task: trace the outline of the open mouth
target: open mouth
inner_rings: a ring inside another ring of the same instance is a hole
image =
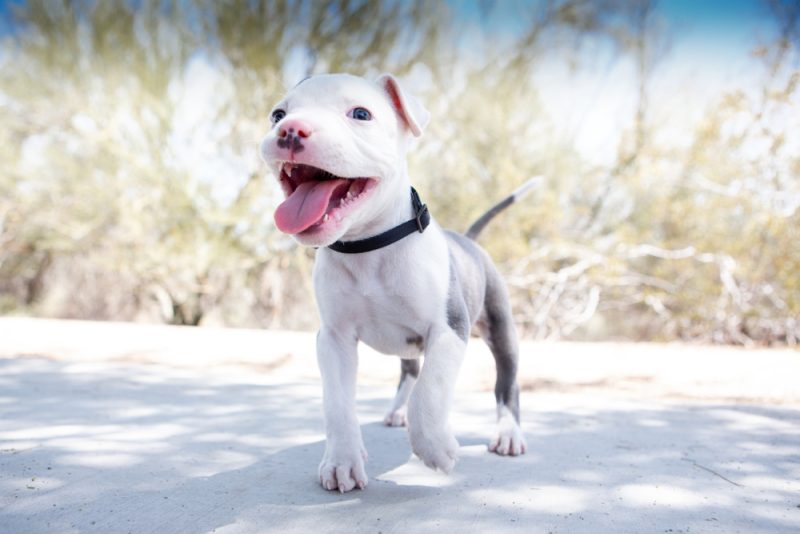
[[[322,169],[307,165],[286,162],[281,166],[280,181],[287,198],[276,208],[275,221],[277,226],[283,233],[296,234],[310,230],[314,230],[331,222],[338,222],[373,189],[378,181],[372,178],[346,178],[338,177]]]

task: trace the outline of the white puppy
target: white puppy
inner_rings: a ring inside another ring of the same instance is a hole
[[[516,336],[504,284],[484,251],[472,240],[492,216],[514,201],[521,190],[497,205],[471,227],[466,236],[442,230],[431,218],[410,185],[405,157],[411,138],[422,135],[430,114],[388,74],[374,82],[350,75],[322,75],[305,79],[286,95],[272,110],[272,128],[260,146],[263,159],[273,167],[287,198],[275,212],[276,225],[303,245],[318,247],[313,279],[322,325],[317,337],[317,356],[322,378],[327,447],[318,471],[322,487],[343,492],[366,487],[365,450],[356,414],[357,343],[361,341],[381,352],[401,356],[401,381],[386,424],[407,425],[412,449],[428,467],[451,472],[459,446],[447,422],[456,379],[470,331],[475,325],[488,343],[496,359],[498,431],[489,449],[501,455],[524,454],[526,445],[519,424]],[[424,363],[420,373],[419,358],[424,352]]]

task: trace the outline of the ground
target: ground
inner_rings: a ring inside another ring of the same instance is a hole
[[[412,456],[405,431],[380,424],[393,394],[400,366],[395,359],[362,349],[358,409],[368,456],[369,487],[343,495],[322,490],[315,475],[324,446],[313,334],[0,318],[0,532],[330,532],[563,532],[798,532],[800,523],[800,353],[794,350],[759,350],[679,345],[627,344],[522,343],[521,366],[523,426],[529,444],[526,456],[505,459],[487,452],[494,416],[492,360],[484,344],[472,339],[459,382],[451,423],[461,445],[459,461],[452,476],[431,472]]]

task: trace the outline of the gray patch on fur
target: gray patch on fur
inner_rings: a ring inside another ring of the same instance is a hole
[[[452,285],[454,275],[452,271],[455,267],[455,276],[458,283],[457,291],[460,293],[467,310],[469,330],[480,315],[484,303],[486,280],[484,264],[491,261],[482,249],[473,241],[460,234],[450,231],[446,231],[451,266],[450,281]]]
[[[473,325],[477,324],[495,359],[497,374],[495,392],[497,403],[507,407],[518,422],[520,418],[519,389],[517,382],[518,348],[516,333],[505,284],[487,253],[474,241],[463,235],[450,231],[445,231],[448,245],[450,268],[448,298],[445,312],[449,327],[466,342]],[[417,377],[419,372],[419,360],[401,360],[401,375],[399,388],[409,376]],[[420,336],[411,336],[406,339],[409,344],[425,345]]]
[[[447,323],[450,327],[460,338],[466,342],[469,336],[471,326],[468,313],[467,307],[465,303],[458,277],[458,273],[451,252],[450,259],[450,273],[447,306],[446,304]]]
[[[416,379],[418,377],[420,370],[419,359],[401,359],[401,374],[400,381],[398,385],[398,390],[402,385],[407,378],[409,376]]]
[[[451,320],[457,323],[457,313],[451,313],[451,301],[453,310],[459,310],[459,297],[466,308],[469,315],[467,336],[472,325],[479,319],[481,333],[490,348],[495,359],[497,372],[495,395],[498,403],[507,406],[519,422],[519,389],[517,382],[518,347],[516,333],[505,284],[489,256],[477,243],[463,235],[447,231],[451,263],[450,290],[448,302],[448,324],[458,333]],[[454,290],[453,285],[455,281],[459,287]],[[452,270],[452,266],[456,267],[455,276]]]
[[[407,337],[406,342],[410,345],[415,345],[420,351],[421,353],[424,348],[424,345],[422,336],[416,335],[418,336]]]
[[[519,423],[519,388],[517,382],[518,346],[516,332],[505,285],[493,265],[487,265],[487,287],[484,308],[486,326],[484,337],[495,358],[497,374],[495,393],[497,403],[507,406]]]

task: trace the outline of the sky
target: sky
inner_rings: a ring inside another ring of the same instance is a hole
[[[654,17],[665,28],[666,48],[653,73],[650,85],[653,119],[658,121],[660,130],[675,138],[694,125],[720,94],[731,89],[754,91],[760,81],[760,65],[751,53],[758,44],[768,42],[775,37],[776,25],[763,0],[662,0],[655,3]],[[570,68],[564,51],[553,50],[535,76],[534,85],[564,140],[572,142],[585,159],[599,165],[610,165],[616,160],[616,152],[623,130],[631,124],[635,111],[637,82],[634,63],[615,54],[608,43],[600,43],[589,39],[578,56],[582,59],[576,70]],[[486,19],[476,3],[453,0],[450,4],[473,25],[489,32],[489,39],[501,39],[518,31],[531,9],[531,1],[509,0],[498,3],[492,16]]]
[[[751,53],[756,46],[773,38],[776,26],[763,0],[661,0],[656,2],[654,16],[664,24],[668,37],[668,46],[653,74],[650,89],[654,120],[659,121],[660,131],[671,132],[676,139],[699,119],[707,108],[722,92],[732,89],[755,90],[760,81],[760,66]],[[633,62],[614,53],[607,41],[588,39],[579,53],[581,60],[576,71],[569,68],[565,51],[553,50],[533,78],[538,95],[563,139],[574,144],[583,157],[601,166],[613,163],[621,134],[631,123],[635,108],[637,82]],[[483,8],[487,3],[478,1],[448,0],[453,12],[464,19],[464,28],[483,29],[484,42],[497,43],[514,36],[543,0],[504,0],[497,2],[488,18]],[[0,0],[0,15],[6,15],[10,5],[25,0]],[[465,30],[463,44],[466,54],[475,34]],[[0,26],[0,34],[10,29]]]

